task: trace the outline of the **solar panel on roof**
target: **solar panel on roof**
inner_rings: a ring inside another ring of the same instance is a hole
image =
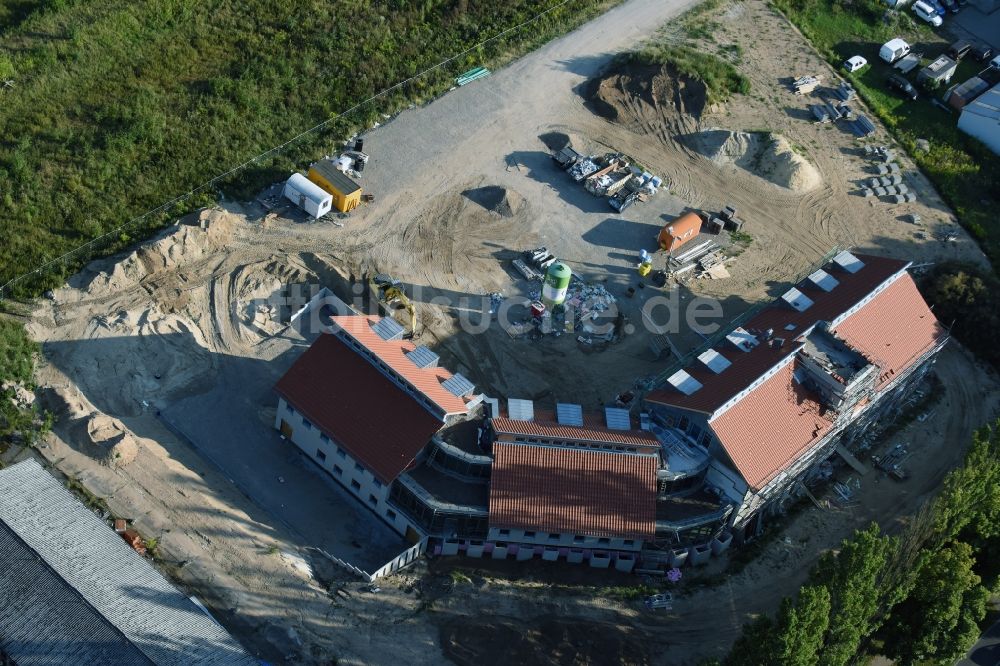
[[[714,373],[719,374],[731,365],[731,362],[723,355],[713,349],[709,349],[698,356],[698,360],[700,361]]]
[[[473,392],[475,388],[474,384],[466,378],[460,374],[456,373],[448,379],[442,382],[442,386],[451,393],[458,397],[462,397]]]
[[[534,416],[533,411],[533,402],[529,400],[508,398],[508,405],[509,419],[519,421],[532,421]]]
[[[418,368],[422,368],[436,367],[440,357],[424,345],[420,345],[413,350],[405,354]]]
[[[382,339],[386,341],[401,339],[405,330],[403,326],[394,319],[390,317],[383,317],[372,326],[373,331]]]
[[[557,403],[556,407],[557,415],[557,422],[563,425],[579,426],[583,426],[583,419],[582,406],[576,404],[562,403]]]
[[[794,287],[783,294],[781,298],[798,312],[803,312],[815,303],[796,288]]]
[[[845,250],[834,257],[833,262],[846,271],[850,273],[856,273],[864,266],[863,262],[850,252]]]
[[[729,342],[742,351],[747,352],[751,350],[759,344],[759,342],[756,337],[740,326],[728,334],[726,338]]]
[[[686,395],[691,395],[704,386],[683,370],[679,370],[669,377],[667,381],[675,388]]]
[[[820,269],[809,275],[808,279],[815,285],[827,293],[831,291],[840,283],[832,275],[821,269]]]
[[[612,407],[606,407],[605,412],[607,428],[615,430],[631,430],[631,421],[629,411],[625,409]]]

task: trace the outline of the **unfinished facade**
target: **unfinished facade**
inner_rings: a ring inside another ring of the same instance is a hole
[[[437,355],[400,338],[404,329],[392,319],[358,315],[332,317],[332,334],[321,336],[278,383],[279,405],[275,427],[395,530],[412,541],[430,538],[430,552],[496,558],[560,560],[626,571],[696,563],[760,533],[764,517],[797,494],[819,464],[841,447],[843,452],[876,420],[896,409],[929,368],[948,337],[922,299],[903,261],[842,253],[820,269],[671,375],[632,410],[608,406],[602,414],[585,414],[579,405],[560,404],[545,412],[526,399],[499,400],[478,394],[468,380],[438,367]]]

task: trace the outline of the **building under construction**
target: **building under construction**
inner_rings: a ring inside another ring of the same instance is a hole
[[[904,261],[843,253],[681,366],[665,372],[663,382],[630,409],[611,407],[590,415],[576,404],[558,403],[548,409],[522,398],[496,399],[477,393],[473,383],[440,367],[435,352],[402,339],[403,329],[393,319],[359,315],[334,317],[332,335],[322,335],[278,383],[279,403],[275,426],[379,518],[412,541],[429,539],[429,552],[494,558],[559,560],[627,571],[696,563],[759,534],[765,518],[799,494],[823,462],[839,451],[847,458],[852,445],[871,424],[893,413],[928,370],[948,337],[919,294]]]

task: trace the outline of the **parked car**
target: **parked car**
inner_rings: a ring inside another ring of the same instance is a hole
[[[960,11],[960,7],[957,0],[940,0],[940,2],[951,14],[956,14]]]
[[[868,64],[867,60],[861,56],[852,56],[844,62],[843,66],[845,70],[852,73],[857,71],[864,67]]]
[[[993,68],[1000,70],[1000,55],[998,55],[993,58],[990,62],[990,66]]]
[[[946,55],[953,60],[957,62],[972,50],[972,45],[969,41],[961,40],[952,44],[947,51]]]
[[[911,83],[903,77],[897,74],[893,74],[888,77],[887,82],[888,87],[897,90],[905,96],[912,100],[916,100],[918,96],[918,93]]]
[[[934,27],[939,27],[944,23],[938,11],[922,0],[916,0],[912,7],[915,14],[920,18]]]
[[[880,58],[886,62],[892,64],[910,53],[910,46],[907,42],[900,38],[895,38],[881,46],[879,54]]]
[[[946,13],[946,9],[942,3],[942,0],[921,0],[926,4],[933,8],[937,14],[943,18]]]
[[[993,48],[986,43],[980,42],[974,45],[969,53],[979,62],[984,62],[990,59],[993,54]]]

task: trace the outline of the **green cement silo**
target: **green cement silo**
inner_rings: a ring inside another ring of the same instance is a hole
[[[549,266],[544,281],[542,292],[542,301],[549,308],[562,304],[565,300],[572,273],[570,268],[561,262],[556,262]]]

